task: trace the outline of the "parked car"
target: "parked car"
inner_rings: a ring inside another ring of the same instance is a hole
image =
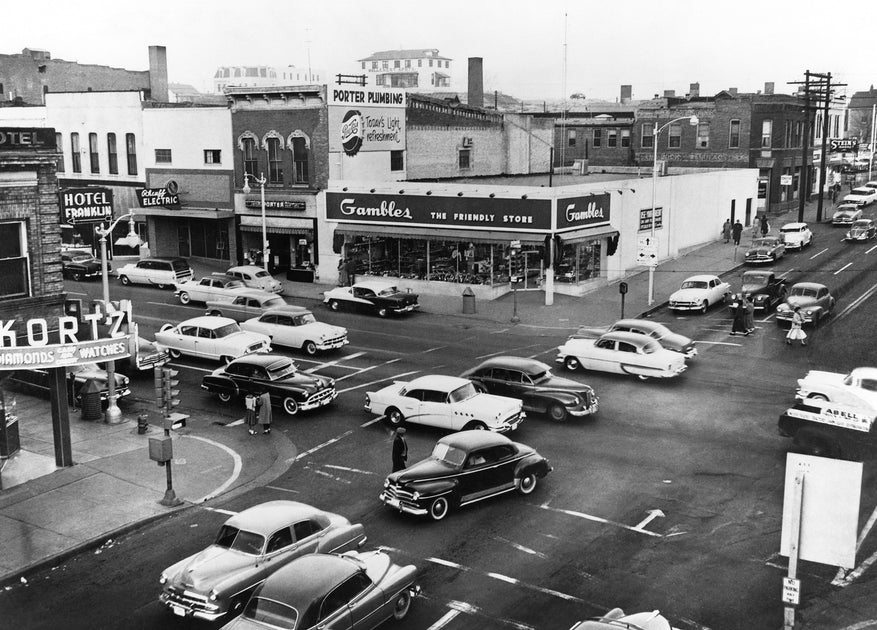
[[[247,288],[242,281],[223,274],[216,274],[197,280],[193,279],[177,284],[175,288],[175,294],[181,303],[185,305],[193,301],[203,303],[225,297],[229,298],[239,293],[241,289]]]
[[[685,357],[679,353],[664,349],[657,341],[643,335],[625,332],[612,332],[603,335],[596,339],[571,339],[558,348],[558,355],[555,360],[563,365],[569,370],[575,370],[580,367],[587,369],[613,373],[635,375],[642,381],[653,377],[660,378],[675,377],[686,370]]]
[[[806,223],[796,222],[783,225],[780,229],[780,236],[784,243],[787,250],[795,249],[799,250],[808,245],[812,244],[813,235]]]
[[[784,256],[787,247],[779,236],[768,236],[755,239],[747,250],[744,259],[747,264],[761,264],[765,263],[772,264]]]
[[[743,273],[741,291],[744,297],[750,298],[753,302],[755,309],[767,312],[785,299],[787,288],[787,283],[785,279],[777,277],[774,272],[767,270],[751,270]]]
[[[858,205],[850,203],[843,203],[838,205],[832,217],[832,225],[849,225],[861,218],[863,210]]]
[[[183,354],[222,361],[227,363],[243,355],[257,352],[270,351],[270,340],[267,336],[256,333],[242,331],[237,322],[229,318],[208,316],[201,316],[184,321],[177,325],[166,324],[154,335],[159,348],[167,350],[172,358],[178,358]]]
[[[471,503],[512,491],[516,491],[523,495],[530,495],[536,488],[538,481],[552,471],[549,461],[529,446],[512,441],[504,436],[489,432],[472,430],[458,432],[442,438],[435,445],[429,457],[387,477],[379,497],[384,504],[398,511],[418,516],[427,516],[436,522],[442,520],[450,511]]]
[[[461,378],[467,378],[475,384],[476,389],[491,394],[522,400],[524,411],[528,413],[544,413],[554,421],[563,422],[571,416],[580,417],[595,414],[598,409],[598,399],[591,387],[582,383],[553,375],[549,366],[542,362],[533,359],[509,356],[497,356],[487,360],[461,374]]]
[[[408,382],[398,381],[379,390],[366,393],[365,410],[379,416],[384,416],[391,425],[398,426],[404,423],[429,425],[452,430],[485,429],[498,432],[508,432],[516,429],[526,416],[520,400],[478,392],[473,383],[465,378],[439,375],[426,375]]]
[[[241,328],[246,331],[262,333],[270,337],[273,345],[277,345],[302,349],[307,355],[314,355],[319,351],[326,351],[340,348],[348,344],[347,329],[322,322],[318,322],[311,311],[303,307],[289,305],[278,309],[268,309],[260,316],[241,322]]]
[[[864,410],[871,416],[877,416],[877,368],[871,367],[860,367],[852,370],[847,374],[824,371],[810,370],[803,379],[797,380],[798,386],[795,396],[798,400],[814,399],[847,405],[853,408]]]
[[[101,400],[105,402],[108,398],[108,375],[106,371],[95,363],[88,363],[68,366],[67,371],[68,380],[72,382],[72,393],[76,401],[81,401],[81,390],[89,380],[95,380],[99,387]],[[14,384],[27,390],[34,391],[46,396],[50,394],[51,379],[49,372],[44,369],[36,369],[32,370],[19,370],[9,373],[6,382]],[[114,372],[115,394],[120,398],[130,395],[129,378],[121,373]]]
[[[297,558],[306,554],[350,551],[361,547],[367,541],[362,524],[352,524],[342,516],[295,501],[277,500],[250,507],[227,519],[220,529],[213,543],[201,551],[170,566],[161,573],[162,592],[159,600],[175,614],[213,621],[225,616],[233,616],[241,610],[254,590],[272,574]]]
[[[396,565],[384,551],[352,552],[336,555],[317,553],[298,558],[271,575],[256,590],[246,605],[241,615],[224,626],[221,630],[264,630],[268,628],[296,630],[372,630],[390,619],[398,623],[406,618],[413,598],[419,594],[420,589],[416,582],[418,571],[414,565]]]
[[[669,621],[656,610],[649,612],[644,612],[627,615],[621,608],[615,608],[600,617],[578,622],[572,626],[569,630],[677,630],[670,625]]]
[[[866,182],[862,185],[865,187],[868,187],[873,189],[877,189],[877,180],[872,180],[870,181]]]
[[[249,393],[256,395],[268,392],[272,405],[281,406],[287,414],[294,415],[300,411],[307,411],[331,404],[337,396],[334,380],[328,377],[308,374],[298,371],[296,364],[289,358],[265,353],[254,353],[239,358],[203,377],[201,388],[216,394],[221,402],[230,402],[233,398],[245,396]]]
[[[233,278],[241,280],[247,287],[279,294],[283,292],[283,284],[268,273],[264,268],[254,265],[243,265],[231,267],[224,273]]]
[[[688,311],[697,310],[704,314],[710,306],[724,301],[731,292],[730,284],[721,280],[717,275],[697,275],[688,278],[682,284],[680,289],[672,294],[669,299],[669,308],[673,310],[684,310]]]
[[[856,188],[855,188],[848,194],[843,197],[843,201],[853,203],[861,207],[868,205],[877,201],[877,189],[866,186],[861,186]]]
[[[93,256],[90,252],[75,250],[67,250],[61,252],[62,276],[77,281],[99,278],[102,274],[101,262]],[[107,265],[108,272],[112,270],[112,265],[108,260]]]
[[[877,233],[877,227],[872,219],[859,219],[850,226],[850,228],[843,239],[847,241],[860,242],[869,240],[875,237],[875,233]]]
[[[825,285],[811,282],[801,282],[793,285],[788,291],[786,300],[776,308],[776,316],[778,324],[791,322],[795,307],[799,305],[805,323],[810,323],[817,325],[829,315],[835,304],[835,299]]]
[[[410,312],[419,309],[418,294],[400,291],[394,284],[377,281],[364,281],[349,287],[339,287],[325,292],[323,301],[331,310],[336,311],[342,308],[364,312],[375,313],[381,317],[386,317],[391,314],[398,314]]]
[[[193,271],[186,260],[181,258],[146,258],[134,263],[129,263],[118,269],[116,273],[122,285],[137,284],[151,284],[163,289],[189,280],[194,277]]]
[[[276,294],[257,289],[247,288],[232,296],[206,301],[206,315],[229,317],[239,322],[249,319],[262,314],[268,309],[284,308],[288,306],[285,300]]]
[[[609,332],[629,332],[647,336],[655,340],[665,349],[680,353],[689,359],[694,358],[698,353],[693,340],[685,336],[673,332],[666,326],[658,322],[645,319],[622,319],[607,327],[582,327],[567,339],[596,339]]]

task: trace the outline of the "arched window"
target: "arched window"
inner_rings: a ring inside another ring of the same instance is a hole
[[[287,147],[292,152],[293,164],[293,184],[301,185],[309,183],[309,162],[310,140],[302,131],[296,130],[290,134],[287,140]]]
[[[283,171],[281,147],[281,140],[276,137],[269,137],[266,141],[266,145],[268,161],[268,183],[283,184]]]
[[[247,173],[255,177],[259,177],[258,170],[258,164],[256,151],[257,143],[256,135],[246,132],[239,137],[239,145],[242,155],[242,160],[244,168],[244,173]]]

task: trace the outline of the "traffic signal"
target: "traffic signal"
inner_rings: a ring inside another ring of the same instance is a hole
[[[154,387],[156,404],[160,410],[163,410],[165,405],[164,402],[163,373],[160,368],[156,367],[154,370]]]
[[[161,368],[164,407],[165,414],[170,414],[176,406],[180,404],[179,396],[181,390],[175,389],[179,384],[179,380],[174,378],[179,374],[179,370],[175,370],[168,368]]]

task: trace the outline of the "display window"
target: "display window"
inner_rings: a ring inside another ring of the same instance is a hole
[[[578,283],[601,276],[601,264],[602,242],[599,238],[578,243],[564,244],[562,258],[555,272],[555,282]]]

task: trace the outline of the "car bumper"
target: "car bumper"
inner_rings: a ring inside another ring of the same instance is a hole
[[[768,264],[774,261],[774,257],[765,256],[751,257],[747,256],[744,261],[748,264]]]
[[[345,338],[339,339],[330,340],[317,344],[316,346],[318,350],[323,351],[331,350],[340,348],[350,343],[346,337]]]
[[[199,600],[194,605],[188,602],[189,598],[185,595],[163,591],[159,597],[159,601],[170,609],[174,615],[182,617],[190,617],[200,619],[207,621],[215,621],[227,613],[225,611],[215,604],[203,603]]]
[[[593,400],[595,401],[588,407],[576,408],[572,409],[567,407],[567,412],[572,416],[577,417],[581,417],[591,415],[597,413],[599,408],[599,404],[597,400]]]
[[[337,396],[338,394],[336,390],[332,389],[330,394],[327,395],[323,394],[317,394],[313,396],[299,406],[302,411],[306,411],[319,408],[331,404]]]
[[[670,302],[667,307],[672,310],[682,310],[686,311],[699,310],[702,308],[702,303],[692,303]]]
[[[786,242],[785,245],[786,249],[802,249],[804,244],[802,243],[804,242]]]
[[[490,426],[490,429],[498,433],[504,433],[513,431],[517,429],[526,417],[526,413],[522,411],[521,412],[497,425]]]
[[[393,313],[400,314],[405,313],[412,312],[420,308],[420,304],[411,304],[401,307],[393,307],[390,309]]]
[[[688,359],[692,359],[698,355],[698,351],[696,347],[692,346],[692,347],[686,349],[684,348],[678,351],[681,354]]]
[[[400,500],[399,498],[390,496],[386,491],[382,491],[378,498],[386,505],[401,512],[418,516],[424,516],[428,513],[427,509],[418,505],[418,504]]]
[[[793,312],[776,312],[776,318],[779,323],[781,321],[786,322],[791,322],[793,318]],[[803,314],[802,315],[804,323],[812,323],[813,319],[813,315]]]
[[[855,235],[849,235],[844,238],[844,240],[849,241],[866,241],[870,238],[868,234],[859,234]]]

